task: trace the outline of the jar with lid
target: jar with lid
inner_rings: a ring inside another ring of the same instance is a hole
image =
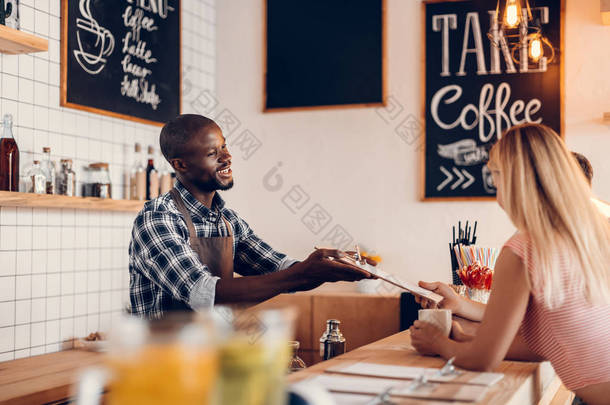
[[[93,163],[88,166],[88,181],[83,184],[83,197],[111,198],[111,182],[109,172],[109,164],[100,162],[98,163]]]
[[[61,168],[57,180],[57,190],[60,195],[72,196],[76,196],[76,175],[72,168],[73,163],[71,159],[60,159]]]
[[[26,172],[27,184],[26,188],[29,193],[44,194],[46,193],[46,181],[47,177],[45,173],[40,165],[40,161],[34,160],[32,165],[28,168]]]

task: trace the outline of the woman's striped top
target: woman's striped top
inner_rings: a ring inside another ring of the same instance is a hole
[[[521,233],[517,233],[505,244],[528,265],[528,270],[532,284],[532,290],[524,319],[520,330],[530,350],[550,361],[561,380],[568,389],[573,390],[591,385],[610,381],[610,305],[592,307],[570,282],[572,275],[580,271],[580,264],[565,253],[557,253],[555,271],[560,271],[566,299],[557,308],[551,309],[545,307],[541,283],[535,268],[532,245],[527,237]]]

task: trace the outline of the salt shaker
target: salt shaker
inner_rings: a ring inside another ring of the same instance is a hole
[[[329,319],[327,322],[327,327],[320,340],[320,355],[325,361],[339,355],[345,353],[346,341],[339,329],[340,321],[335,319]]]

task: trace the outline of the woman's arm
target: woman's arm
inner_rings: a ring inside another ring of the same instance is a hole
[[[430,324],[424,322],[416,321],[410,330],[413,346],[421,352],[428,354],[439,354],[445,358],[455,357],[454,363],[458,366],[468,369],[481,370],[491,370],[498,366],[507,354],[516,335],[525,314],[530,293],[527,283],[525,268],[521,259],[508,249],[503,249],[497,261],[494,276],[493,290],[485,310],[482,322],[473,340],[465,342],[457,342],[438,334],[439,330]]]
[[[424,308],[435,308],[450,309],[453,314],[469,320],[479,322],[482,320],[486,305],[481,303],[476,302],[464,297],[459,296],[449,285],[441,282],[428,282],[420,281],[419,286],[440,295],[444,298],[438,305],[433,301],[415,296],[415,300]]]

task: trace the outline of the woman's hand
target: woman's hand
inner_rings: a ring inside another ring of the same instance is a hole
[[[420,281],[419,286],[440,295],[444,297],[444,298],[438,305],[433,301],[415,296],[415,301],[419,303],[424,309],[431,309],[438,308],[451,310],[453,314],[459,314],[463,300],[449,285],[441,282],[428,282]]]
[[[420,353],[426,355],[436,355],[441,354],[444,347],[450,343],[450,340],[445,336],[443,334],[441,330],[432,324],[427,322],[416,320],[409,329],[410,333],[412,346]]]

